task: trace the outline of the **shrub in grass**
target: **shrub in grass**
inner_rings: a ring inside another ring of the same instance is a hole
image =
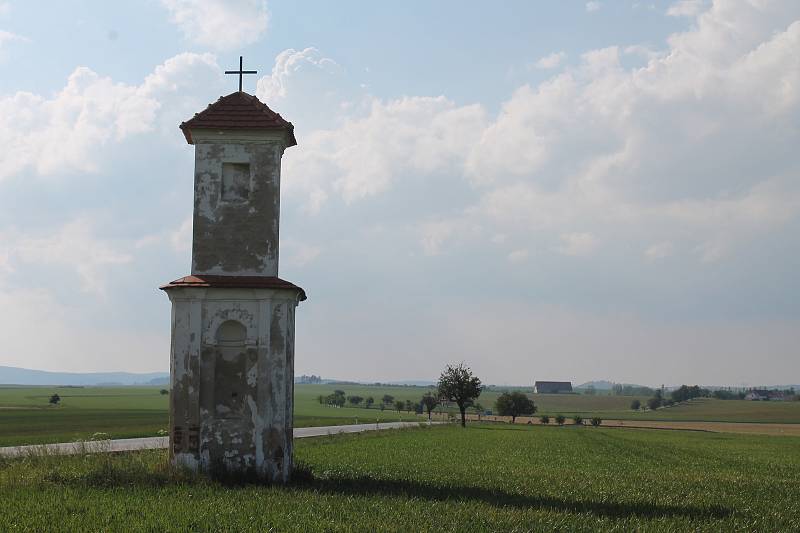
[[[662,398],[658,397],[652,397],[654,398],[650,398],[647,402],[647,407],[651,410],[655,410],[661,407],[663,403],[663,402]]]
[[[550,417],[546,415],[542,415],[541,417],[540,415],[540,422],[545,425],[550,423]]]
[[[595,417],[591,418],[591,425],[595,427],[600,426],[602,422],[602,419],[598,417]]]
[[[563,426],[566,420],[566,418],[562,415],[557,415],[555,418],[556,423],[561,426]]]
[[[633,410],[637,411],[640,410],[641,406],[641,404],[640,400],[636,399],[631,402],[630,409]]]
[[[574,415],[572,418],[573,423],[576,425],[583,425],[583,418],[579,415]]]

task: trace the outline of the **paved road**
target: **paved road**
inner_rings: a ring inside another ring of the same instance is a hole
[[[44,453],[68,455],[81,453],[130,451],[148,449],[159,449],[168,447],[168,437],[150,437],[145,438],[121,439],[106,441],[82,443],[78,442],[9,447],[0,447],[0,456],[10,457],[21,456],[31,453]],[[388,422],[386,423],[294,428],[293,438],[315,437],[341,433],[356,433],[381,429],[390,429],[419,426],[419,422]],[[441,422],[432,422],[436,424]]]

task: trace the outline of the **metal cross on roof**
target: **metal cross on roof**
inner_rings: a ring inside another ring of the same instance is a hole
[[[254,70],[250,71],[243,71],[243,59],[240,55],[240,63],[238,71],[225,71],[225,74],[239,74],[239,92],[242,92],[242,74],[255,74],[258,72]]]

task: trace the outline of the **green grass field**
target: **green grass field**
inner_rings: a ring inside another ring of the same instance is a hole
[[[0,387],[0,446],[72,441],[86,439],[98,431],[116,438],[129,438],[155,435],[168,427],[168,396],[159,394],[161,387]],[[319,394],[327,394],[340,387],[307,385],[297,385],[295,396],[295,427],[368,423],[380,421],[414,420],[416,416],[407,412],[399,413],[390,409],[338,408],[320,405],[316,399]],[[388,393],[402,400],[409,399],[418,400],[424,389],[406,390],[402,387],[374,388],[351,386],[343,388],[350,394],[375,395],[377,390],[382,395]],[[58,393],[62,403],[56,407],[49,405],[48,400],[53,393]]]
[[[33,387],[0,387],[0,446],[57,442],[85,439],[97,432],[107,433],[114,438],[128,438],[154,435],[168,427],[168,397],[159,393],[160,387],[97,387],[75,388]],[[635,412],[628,409],[633,397],[598,395],[533,395],[540,414],[580,414],[586,418],[597,416],[607,419],[680,421],[704,421],[800,423],[800,402],[764,402],[700,400],[655,411]],[[384,394],[389,394],[400,400],[418,401],[429,388],[421,387],[384,387],[360,385],[296,385],[295,390],[295,427],[302,427],[416,419],[408,412],[398,413],[391,409],[335,408],[318,404],[317,398],[339,388],[349,395],[372,396],[378,403]],[[491,410],[499,392],[485,391],[478,400],[486,408]],[[54,391],[63,399],[59,407],[50,407],[47,400]]]
[[[32,531],[133,530],[196,531],[387,531],[593,531],[783,531],[796,530],[800,517],[800,438],[572,427],[474,426],[463,429],[450,426],[298,440],[295,457],[312,473],[286,487],[247,485],[226,487],[171,470],[164,451],[63,457],[39,457],[0,460],[0,530]]]
[[[684,403],[652,411],[646,411],[636,412],[628,410],[622,412],[606,411],[597,410],[598,415],[610,419],[680,421],[708,421],[758,423],[778,423],[795,424],[800,423],[800,402],[794,401],[783,401],[763,402],[740,400],[720,400],[700,398]]]
[[[88,387],[84,388],[26,387],[0,387],[0,446],[67,441],[85,439],[97,432],[107,433],[115,438],[124,438],[156,435],[158,431],[168,427],[168,397],[160,394],[158,387]],[[48,404],[48,399],[55,391],[62,399],[62,405],[53,407]]]

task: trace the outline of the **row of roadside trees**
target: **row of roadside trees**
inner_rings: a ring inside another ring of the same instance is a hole
[[[427,411],[429,420],[432,413],[441,402],[452,402],[458,408],[462,426],[466,426],[466,413],[469,408],[478,408],[479,412],[483,410],[477,400],[483,390],[481,380],[473,374],[470,368],[461,363],[457,365],[448,365],[439,377],[435,394],[427,391],[418,402],[396,400],[392,395],[384,395],[376,407],[382,409],[393,407],[399,412],[403,410],[420,414]],[[495,402],[495,411],[502,416],[511,416],[513,423],[518,416],[532,416],[537,410],[535,403],[522,392],[515,391],[502,393]],[[343,390],[337,389],[332,394],[318,396],[319,404],[341,407],[348,404],[354,407],[364,406],[370,408],[377,403],[371,396],[365,398],[358,395],[347,396]]]
[[[344,390],[337,389],[332,394],[317,396],[320,404],[336,407],[342,407],[348,404],[354,407],[364,406],[370,408],[374,405],[379,409],[393,408],[399,412],[404,410],[420,414],[427,412],[429,419],[434,409],[443,401],[454,403],[460,411],[462,427],[466,422],[466,410],[471,407],[481,407],[476,401],[483,389],[480,379],[472,374],[472,371],[462,363],[457,365],[448,365],[440,376],[435,393],[427,392],[418,402],[397,400],[389,394],[384,395],[378,404],[372,396],[364,398],[358,395],[347,396]]]
[[[321,395],[316,398],[320,404],[335,407],[343,407],[346,405],[353,407],[373,408],[381,410],[392,409],[398,412],[406,411],[420,414],[427,411],[429,417],[439,402],[436,396],[429,392],[424,395],[420,401],[415,402],[411,400],[400,400],[391,395],[385,394],[378,403],[373,396],[363,397],[359,395],[346,395],[344,390],[338,389],[328,395]]]

